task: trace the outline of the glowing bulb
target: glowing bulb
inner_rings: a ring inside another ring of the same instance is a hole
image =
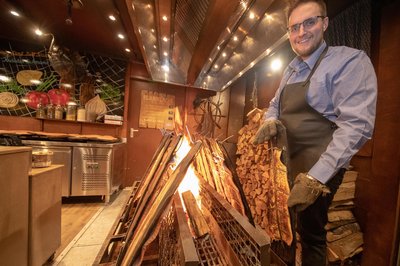
[[[117,21],[116,20],[115,16],[111,15],[109,15],[109,19],[113,21]]]
[[[168,19],[168,17],[164,15],[163,18],[162,16],[163,21],[167,21]]]
[[[125,38],[123,34],[118,34],[118,38],[123,39]]]
[[[43,33],[40,29],[36,29],[35,32],[36,35],[41,36],[43,35]]]
[[[281,69],[282,65],[282,61],[279,59],[274,59],[271,63],[271,68],[273,71],[277,71]]]
[[[19,13],[13,10],[11,10],[10,13],[14,16],[18,17],[21,15]]]
[[[252,19],[256,18],[255,17],[255,14],[252,12],[250,12],[249,18]]]

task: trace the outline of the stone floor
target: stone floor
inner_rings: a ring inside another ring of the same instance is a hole
[[[46,265],[84,266],[93,264],[100,250],[114,223],[118,218],[128,199],[131,194],[131,188],[125,188],[112,197],[109,203],[100,208],[97,212],[69,244],[52,262]]]

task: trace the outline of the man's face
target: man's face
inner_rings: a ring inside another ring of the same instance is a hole
[[[308,27],[304,27],[304,25],[300,25],[300,27],[297,31],[289,32],[289,38],[291,46],[294,52],[304,60],[308,58],[319,46],[323,40],[323,34],[326,29],[328,25],[328,18],[317,17],[318,16],[322,16],[322,14],[318,4],[314,3],[306,3],[301,5],[294,9],[289,18],[288,27],[301,23],[306,20],[317,16],[315,25]]]

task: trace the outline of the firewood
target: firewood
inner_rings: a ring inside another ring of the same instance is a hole
[[[177,167],[174,171],[172,175],[167,181],[153,203],[150,207],[148,212],[144,214],[144,216],[141,220],[138,227],[133,236],[132,240],[129,244],[126,254],[123,259],[121,265],[126,266],[131,265],[139,254],[142,246],[150,234],[152,230],[167,206],[170,202],[174,194],[185,175],[188,168],[197,152],[198,152],[202,144],[199,142],[194,146],[193,146],[189,152]]]
[[[347,236],[337,241],[332,242],[328,242],[328,247],[343,261],[348,258],[354,255],[355,255],[355,251],[363,244],[363,236],[361,232],[357,232],[355,233]]]
[[[342,211],[329,211],[328,214],[328,221],[332,223],[335,222],[349,220],[354,220],[355,218],[353,214],[350,210],[344,210]]]
[[[332,242],[340,239],[349,235],[353,233],[360,232],[360,226],[357,224],[359,223],[352,223],[342,226],[339,227],[333,230],[327,232],[327,240],[328,242]]]
[[[192,225],[197,237],[201,237],[204,236],[210,232],[210,230],[197,204],[196,200],[191,191],[187,191],[183,193],[182,194],[182,198],[186,208],[186,210]]]
[[[236,171],[243,186],[243,189],[255,222],[259,224],[269,235],[274,240],[284,240],[289,246],[293,239],[288,208],[286,203],[290,191],[287,179],[287,173],[286,166],[281,163],[280,158],[281,151],[277,149],[268,148],[268,143],[253,146],[252,141],[258,129],[263,122],[263,112],[255,110],[249,113],[248,124],[243,127],[239,132],[237,151]]]

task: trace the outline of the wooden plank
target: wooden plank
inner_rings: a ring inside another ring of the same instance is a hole
[[[147,238],[148,238],[157,222],[172,198],[179,185],[185,176],[186,172],[194,157],[199,150],[202,144],[199,141],[189,152],[177,167],[160,192],[153,203],[150,207],[148,211],[141,220],[134,236],[129,244],[126,254],[122,260],[121,265],[126,266],[130,265],[134,262]]]
[[[197,237],[201,237],[204,236],[210,232],[210,229],[207,224],[198,206],[195,198],[191,191],[190,190],[183,193],[182,194],[182,198],[184,202],[186,209],[186,211],[192,224]]]

